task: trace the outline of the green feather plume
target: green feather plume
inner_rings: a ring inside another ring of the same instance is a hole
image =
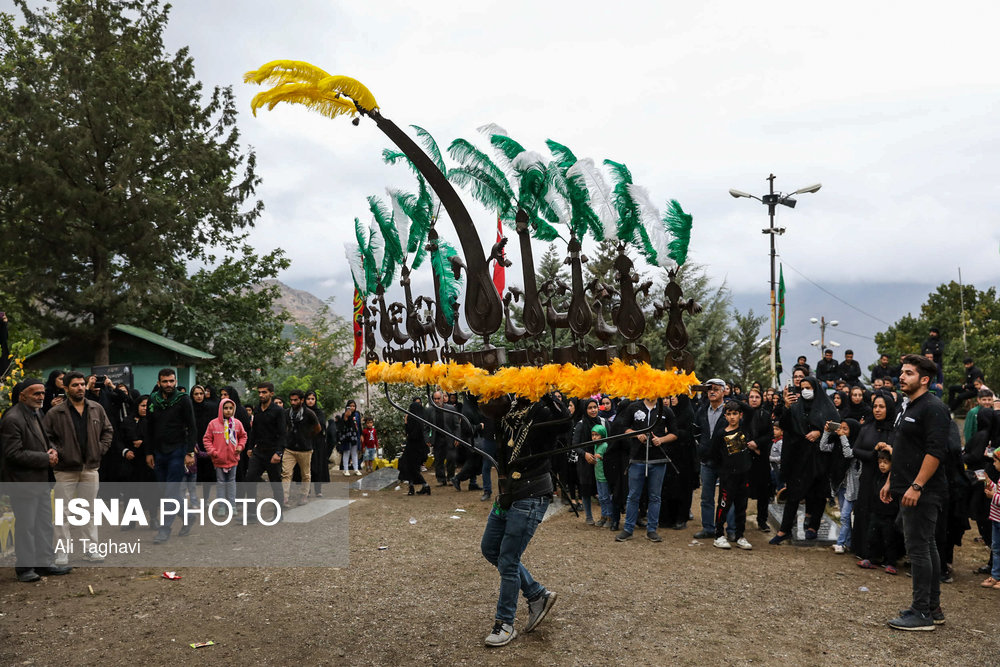
[[[370,245],[370,231],[363,226],[359,218],[355,218],[355,229],[359,251],[361,255],[365,281],[365,288],[363,291],[367,294],[373,293],[377,288],[379,283],[378,276],[378,269]]]
[[[693,223],[693,216],[684,212],[677,200],[671,199],[668,203],[663,219],[666,229],[671,234],[671,239],[668,244],[670,258],[680,267],[686,262]]]
[[[431,253],[431,262],[434,278],[438,284],[438,294],[442,311],[446,321],[450,325],[455,324],[455,307],[458,301],[461,288],[461,279],[456,280],[451,269],[450,258],[458,255],[456,249],[446,242],[439,240],[437,251]]]
[[[447,177],[448,171],[443,160],[443,156],[437,143],[431,135],[424,129],[416,125],[410,125],[417,133],[424,147],[440,171]]]
[[[596,240],[600,241],[604,239],[603,225],[591,206],[589,189],[578,179],[568,177],[568,171],[579,161],[569,148],[550,139],[545,142],[556,160],[549,165],[550,187],[554,187],[569,204],[570,224],[573,234],[579,239],[583,239],[589,229]]]
[[[368,197],[369,207],[380,231],[384,244],[384,253],[380,268],[380,282],[386,289],[391,285],[395,275],[396,267],[402,264],[406,257],[392,213],[382,200],[373,195]]]

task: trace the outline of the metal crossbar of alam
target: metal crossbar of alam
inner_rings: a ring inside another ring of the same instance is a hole
[[[372,221],[367,227],[355,217],[355,238],[344,246],[361,303],[360,314],[368,383],[382,383],[392,406],[427,425],[441,428],[391,401],[388,384],[402,384],[469,393],[482,403],[500,404],[500,411],[524,398],[535,403],[551,392],[578,397],[602,393],[629,399],[657,399],[657,419],[641,433],[652,432],[662,413],[663,398],[699,388],[683,316],[700,312],[700,305],[684,296],[676,274],[686,260],[693,218],[672,198],[661,214],[645,188],[634,183],[626,165],[607,159],[600,165],[554,141],[546,141],[552,160],[526,149],[495,124],[479,127],[498,159],[494,160],[468,140],[456,138],[445,151],[459,165],[448,169],[439,146],[425,129],[413,125],[417,141],[382,114],[373,94],[358,80],[328,73],[306,62],[279,60],[244,75],[245,82],[272,86],[254,96],[251,109],[272,108],[282,102],[300,104],[331,118],[349,116],[356,127],[364,117],[372,120],[396,147],[382,151],[385,162],[406,164],[416,177],[416,192],[387,189],[388,203],[375,195],[367,198]],[[530,240],[564,243],[571,280],[537,283]],[[617,241],[613,281],[584,281],[582,243],[588,236],[597,241]],[[491,277],[490,265],[511,267],[503,252],[509,238],[501,233],[500,223],[516,235],[521,257],[522,287],[510,286],[501,294]],[[487,254],[455,184],[498,216],[498,238]],[[652,313],[644,313],[637,298],[653,289],[653,280],[643,282],[626,250],[630,248],[667,276],[665,288]],[[639,342],[649,317],[665,317],[668,351],[661,370],[652,367],[649,350]],[[412,295],[411,276],[429,258],[434,296]],[[435,226],[442,206],[455,228],[459,249],[441,239]],[[405,300],[386,303],[386,293],[398,276]],[[448,434],[461,444],[495,462],[493,457],[456,434]],[[509,347],[496,347],[490,340],[501,329]],[[555,345],[558,331],[568,329],[570,345]],[[463,282],[466,331],[460,323],[459,311]],[[553,303],[568,297],[568,309],[560,313]],[[519,322],[511,316],[512,302],[521,306]],[[601,346],[587,341],[591,334]]]

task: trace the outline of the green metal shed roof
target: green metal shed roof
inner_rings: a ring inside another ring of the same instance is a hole
[[[135,337],[169,350],[181,355],[197,359],[210,360],[215,358],[214,355],[205,352],[181,343],[137,326],[129,325],[114,325],[112,329]]]

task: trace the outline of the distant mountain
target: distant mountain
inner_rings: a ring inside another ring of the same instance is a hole
[[[287,312],[295,323],[304,324],[309,322],[324,306],[324,302],[318,297],[307,291],[293,288],[275,279],[263,280],[260,287],[275,285],[280,289],[280,296],[274,302],[274,312]]]

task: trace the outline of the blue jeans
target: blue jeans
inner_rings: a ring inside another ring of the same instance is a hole
[[[235,506],[236,484],[236,466],[232,466],[227,474],[222,468],[215,467],[215,471],[217,483],[217,498],[223,498],[229,501],[231,505]]]
[[[532,600],[546,592],[545,587],[535,581],[521,562],[521,557],[549,505],[550,497],[522,499],[514,502],[506,513],[495,506],[490,512],[481,542],[481,551],[484,557],[499,570],[501,580],[495,620],[513,624],[516,614],[518,590],[522,592],[527,600]]]
[[[995,580],[1000,580],[1000,522],[992,521],[992,543],[991,548],[993,556],[992,570],[991,575]]]
[[[644,487],[648,483],[647,532],[656,532],[660,511],[662,485],[666,470],[666,463],[651,464],[639,463],[630,463],[628,470],[629,488],[626,507],[624,532],[632,533],[638,519],[639,509],[639,501]]]
[[[596,481],[599,502],[600,502],[601,513],[602,517],[611,518],[615,516],[615,512],[608,482],[604,481]]]
[[[482,485],[484,493],[492,495],[492,481],[491,470],[493,466],[491,462],[484,457],[482,465],[482,476],[483,480]],[[496,456],[496,445],[494,441],[486,438],[481,438],[480,443],[480,448],[491,456]]]
[[[837,492],[838,505],[841,514],[840,523],[840,528],[836,544],[845,547],[851,547],[852,533],[852,518],[854,501],[846,500],[846,488],[842,486]]]
[[[912,609],[923,614],[928,614],[940,605],[940,560],[935,538],[936,526],[941,510],[941,499],[925,494],[914,507],[900,506],[900,512],[906,549],[910,557],[912,577]]]
[[[154,453],[154,473],[158,482],[162,485],[161,497],[174,499],[181,503],[183,498],[181,485],[186,473],[184,461],[186,450],[186,446],[180,445],[168,453]],[[168,514],[163,517],[163,523],[161,529],[169,533],[176,514]]]
[[[701,487],[701,521],[703,529],[714,535],[716,531],[715,521],[716,501],[716,487],[719,477],[718,470],[708,465],[702,463],[700,467]],[[732,534],[735,523],[735,509],[731,507],[726,516],[726,522],[730,529],[728,533]]]

